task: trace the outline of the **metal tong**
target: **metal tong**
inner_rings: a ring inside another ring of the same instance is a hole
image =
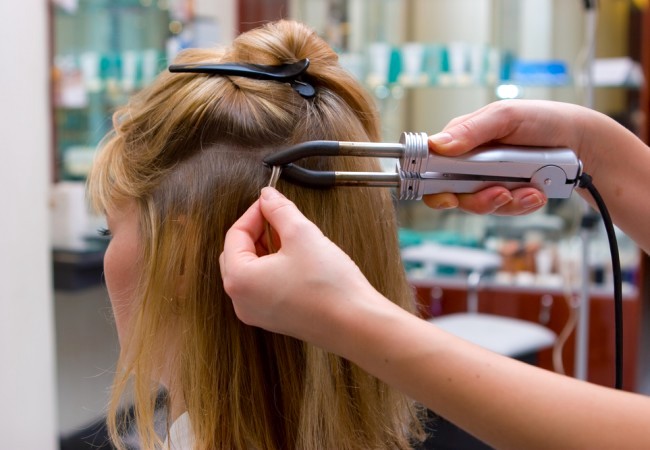
[[[357,186],[396,187],[400,200],[418,200],[424,195],[446,192],[457,193],[473,193],[491,186],[497,185],[512,189],[531,186],[541,191],[549,198],[569,198],[582,171],[582,165],[572,150],[564,148],[520,147],[501,145],[481,146],[470,152],[456,157],[447,157],[429,153],[427,133],[404,132],[399,143],[348,142],[342,141],[308,141],[267,156],[263,161],[267,166],[282,166],[281,177],[291,182],[309,187],[326,188],[337,186]],[[360,156],[398,159],[395,172],[359,172],[313,171],[294,164],[297,160],[311,156]]]

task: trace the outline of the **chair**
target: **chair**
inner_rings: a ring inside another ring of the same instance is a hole
[[[478,313],[478,306],[480,286],[483,275],[496,270],[501,266],[501,256],[492,252],[478,249],[448,246],[430,243],[404,248],[402,252],[403,262],[420,263],[431,268],[435,266],[453,267],[468,273],[467,280],[467,312],[451,314],[428,319],[429,322],[448,332],[499,354],[528,361],[534,358],[537,352],[553,345],[556,339],[556,334],[548,328],[533,322],[524,320],[490,314]]]

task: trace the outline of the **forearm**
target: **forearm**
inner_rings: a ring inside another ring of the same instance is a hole
[[[592,176],[594,184],[602,196],[615,223],[643,249],[650,252],[650,235],[647,231],[647,223],[650,223],[650,203],[647,198],[650,187],[650,149],[632,133],[602,114],[594,112],[587,116],[580,116],[575,119],[576,125],[582,127],[584,131],[579,142],[575,144],[574,148],[584,164],[584,170]],[[581,192],[584,198],[593,203],[587,192]]]
[[[259,202],[253,205],[228,232],[220,262],[225,288],[233,300],[236,313],[246,323],[303,339],[345,357],[491,445],[502,448],[650,448],[650,398],[587,384],[494,354],[462,341],[399,308],[375,291],[349,257],[333,244],[285,198],[270,188],[265,188]],[[282,247],[279,253],[258,257],[256,244],[264,235],[264,216],[279,234]],[[607,183],[606,165],[598,168],[584,152],[583,159],[596,179],[603,178],[601,189],[611,204],[617,194],[616,183]],[[625,154],[644,153],[643,149],[634,147]],[[286,273],[300,274],[287,283]],[[613,173],[624,176],[617,165]],[[607,142],[600,148],[603,152],[610,146]],[[624,215],[624,210],[615,210],[615,214]],[[645,169],[635,169],[640,177]]]
[[[650,400],[644,397],[587,384],[494,354],[447,334],[434,326],[403,311],[385,300],[374,297],[357,303],[346,313],[339,311],[330,343],[334,350],[484,441],[499,448],[650,448],[650,421],[645,418],[650,407]],[[355,336],[352,341],[341,336]],[[368,293],[371,297],[380,294]]]

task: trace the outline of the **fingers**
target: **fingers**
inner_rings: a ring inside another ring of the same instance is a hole
[[[533,188],[522,188],[511,191],[501,187],[494,187],[479,192],[475,194],[459,194],[459,208],[466,211],[478,214],[513,215],[527,214],[536,211],[545,205],[547,200],[543,193]]]
[[[495,210],[494,214],[499,215],[515,215],[528,214],[538,210],[545,206],[548,200],[542,192],[534,188],[521,188],[511,191],[511,193],[513,198],[511,202],[505,204]]]
[[[441,154],[453,156],[464,153],[480,145],[496,141],[506,144],[551,147],[567,147],[578,150],[583,138],[584,129],[579,125],[585,121],[580,119],[587,114],[594,114],[589,110],[576,105],[540,100],[501,100],[490,104],[474,112],[454,119],[440,132],[429,137],[429,149]]]
[[[300,212],[293,202],[288,199],[275,189],[271,187],[266,187],[262,189],[260,201],[261,211],[266,219],[277,233],[283,246],[297,244],[323,235],[321,231]],[[301,239],[294,239],[297,237]]]
[[[430,151],[450,156],[457,156],[484,144],[497,141],[506,144],[557,146],[570,140],[560,131],[566,128],[566,122],[563,118],[569,113],[568,108],[546,102],[517,100],[511,101],[506,100],[492,103],[474,112],[455,118],[439,133],[430,136],[428,141]],[[509,191],[502,187],[492,187],[473,194],[456,194],[447,193],[425,196],[423,200],[430,207],[436,209],[458,208],[465,211],[480,214],[516,215],[529,213],[539,209],[545,205],[547,200],[543,193],[533,188],[525,188]]]
[[[459,155],[480,145],[493,141],[502,139],[518,128],[518,123],[505,102],[498,102],[487,106],[473,113],[452,120],[441,132],[429,137],[429,146],[431,150],[447,155]]]
[[[293,203],[273,188],[266,187],[262,190],[261,197],[235,222],[226,235],[224,243],[224,249],[220,258],[222,277],[226,275],[229,267],[238,268],[247,263],[257,259],[259,254],[266,253],[267,249],[263,248],[263,241],[262,237],[265,231],[265,220],[269,222],[279,237],[280,243],[290,245],[299,240],[293,239],[294,235],[303,236],[316,232],[322,235],[319,230],[304,217]]]
[[[230,265],[238,266],[252,260],[257,259],[257,249],[256,244],[264,230],[264,219],[260,210],[260,204],[257,200],[233,225],[226,234],[224,244],[224,249],[219,259],[222,277],[226,279],[226,273]]]
[[[491,214],[511,203],[513,199],[511,192],[504,188],[495,186],[472,194],[457,194],[445,193],[432,195],[423,197],[425,204],[435,209],[443,209],[458,208],[465,211],[477,214]]]
[[[459,194],[459,207],[463,210],[477,214],[492,214],[511,203],[513,199],[513,194],[505,188],[499,187],[491,187],[473,194]]]
[[[448,209],[452,209],[458,207],[459,203],[458,195],[451,193],[441,193],[439,194],[432,194],[423,196],[422,201],[428,206],[433,209],[437,209],[441,210]]]
[[[423,201],[430,207],[434,209],[444,209],[457,208],[467,212],[478,214],[513,215],[528,214],[541,208],[546,204],[547,200],[543,193],[533,188],[522,188],[509,191],[502,187],[496,186],[471,194],[456,194],[447,193],[424,196]]]

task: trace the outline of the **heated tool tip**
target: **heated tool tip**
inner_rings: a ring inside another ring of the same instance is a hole
[[[310,141],[301,143],[268,155],[262,161],[269,166],[283,166],[303,158],[311,156],[338,156],[340,151],[340,146],[338,141]]]

